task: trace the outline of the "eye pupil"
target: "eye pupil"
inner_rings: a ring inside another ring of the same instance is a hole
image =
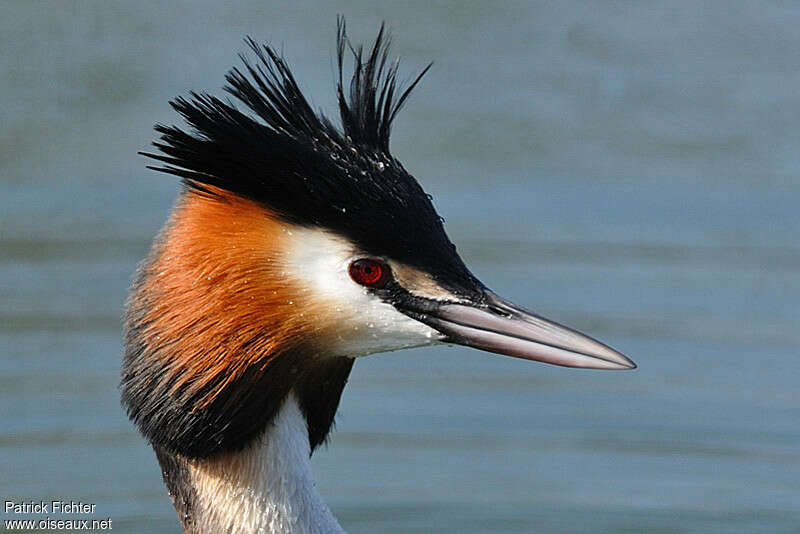
[[[349,267],[349,273],[352,279],[358,284],[369,287],[382,287],[386,282],[388,278],[389,268],[386,264],[378,260],[370,259],[359,259],[352,262]]]

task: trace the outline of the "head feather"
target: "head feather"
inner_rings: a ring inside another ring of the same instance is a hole
[[[315,113],[300,89],[286,61],[272,47],[247,40],[258,61],[253,63],[242,55],[243,67],[230,70],[225,90],[254,114],[240,112],[232,103],[210,95],[193,93],[187,98],[179,97],[170,103],[189,125],[189,132],[175,126],[156,125],[161,137],[154,145],[160,152],[144,154],[164,164],[154,169],[182,177],[189,190],[209,195],[217,187],[260,203],[280,217],[295,224],[325,228],[346,237],[369,254],[388,256],[459,281],[466,287],[474,282],[449,240],[428,194],[389,152],[389,139],[392,122],[430,64],[403,90],[398,83],[398,61],[389,62],[389,40],[383,24],[371,49],[367,53],[362,46],[354,47],[348,40],[344,20],[338,19],[337,45],[338,75],[337,94],[342,128],[338,128],[321,113]],[[345,85],[345,57],[349,49],[354,63],[348,89]]]

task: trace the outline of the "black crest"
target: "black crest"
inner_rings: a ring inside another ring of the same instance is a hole
[[[370,254],[385,255],[425,269],[454,290],[473,286],[475,280],[458,257],[431,202],[419,184],[388,151],[391,124],[430,64],[403,90],[398,83],[398,61],[389,61],[389,40],[383,26],[369,52],[348,42],[344,21],[339,18],[337,37],[338,80],[337,89],[341,128],[310,107],[285,60],[271,47],[247,40],[258,61],[253,63],[242,54],[243,68],[234,68],[227,74],[225,90],[255,115],[242,112],[230,102],[207,94],[191,93],[189,98],[178,98],[170,103],[190,126],[189,132],[175,126],[156,125],[161,141],[153,143],[161,154],[144,154],[165,164],[154,169],[182,177],[189,190],[208,194],[207,186],[215,186],[260,202],[286,220],[301,225],[322,227],[347,237]],[[354,65],[348,88],[344,83],[345,59],[349,51]]]

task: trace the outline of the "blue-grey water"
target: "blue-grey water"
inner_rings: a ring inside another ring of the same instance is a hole
[[[115,532],[179,532],[153,453],[128,422],[117,400],[122,305],[131,274],[171,207],[177,181],[144,169],[146,161],[135,153],[153,141],[152,123],[178,121],[166,101],[193,89],[220,93],[224,72],[235,63],[247,34],[281,47],[315,106],[333,112],[335,13],[345,13],[353,39],[371,40],[385,18],[408,77],[432,60],[436,62],[395,124],[392,151],[433,195],[451,236],[475,273],[497,292],[547,316],[589,332],[631,356],[641,367],[633,372],[599,372],[562,369],[459,348],[440,347],[372,356],[358,361],[343,399],[331,445],[313,457],[319,488],[344,526],[351,532],[800,533],[800,5],[789,2],[666,2],[373,3],[73,2],[3,2],[0,12],[0,499],[62,499],[96,503],[96,518],[112,517]]]

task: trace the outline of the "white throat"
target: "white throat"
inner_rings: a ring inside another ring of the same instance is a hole
[[[311,470],[309,438],[306,421],[293,394],[289,394],[272,425],[267,429],[264,435],[243,451],[226,455],[222,458],[189,465],[190,474],[196,495],[197,515],[196,527],[199,532],[236,534],[301,533],[323,534],[344,532],[316,489]]]

